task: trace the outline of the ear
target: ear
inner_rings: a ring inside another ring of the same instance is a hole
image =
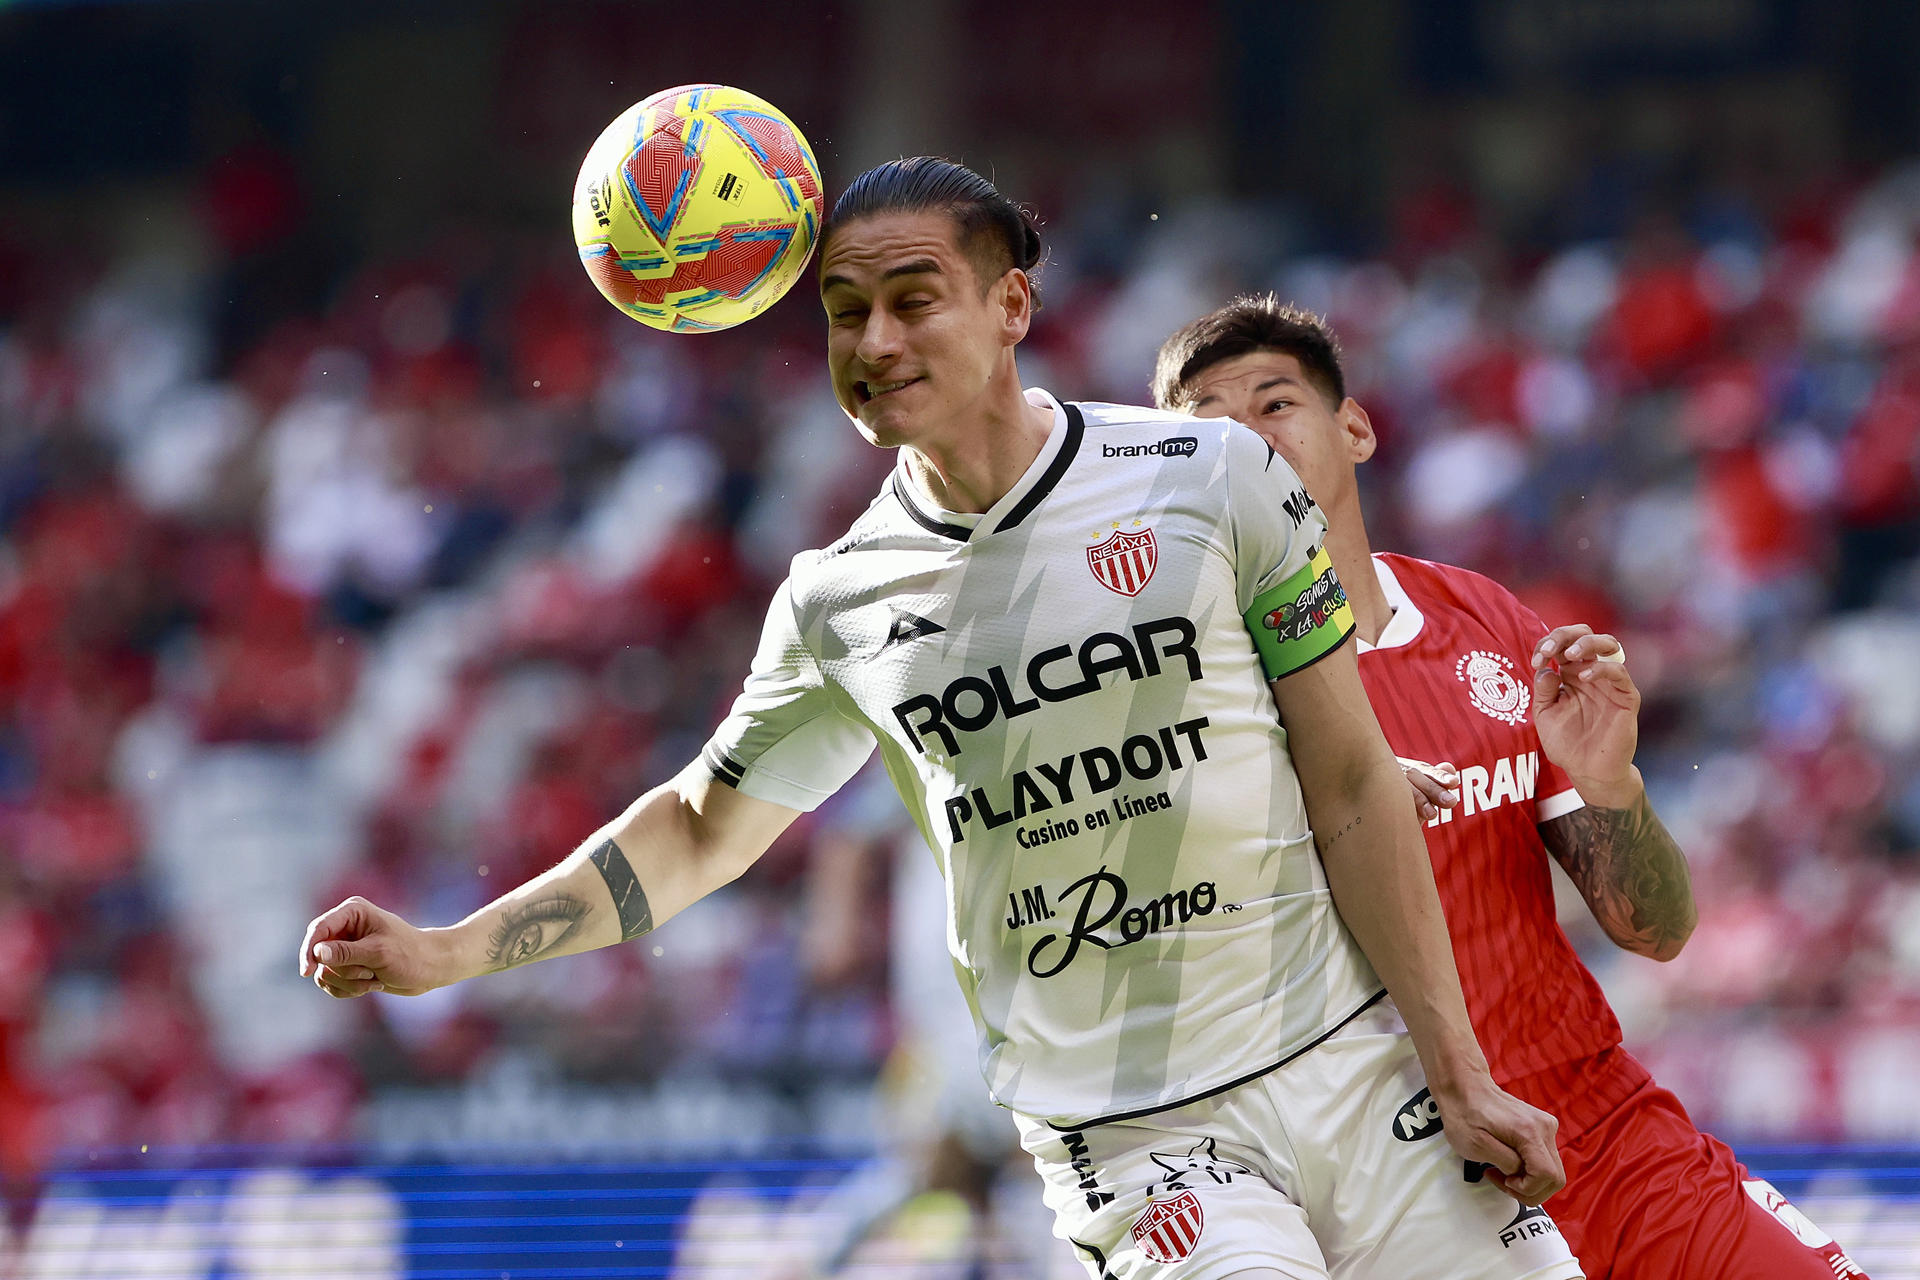
[[[1350,461],[1357,465],[1369,461],[1377,446],[1377,439],[1368,414],[1351,396],[1342,402],[1336,416],[1345,443],[1346,453]]]
[[[1025,338],[1031,326],[1033,314],[1033,297],[1031,280],[1023,269],[1012,267],[1007,270],[993,288],[993,295],[997,304],[1002,310],[1003,335],[1008,346],[1016,345]]]

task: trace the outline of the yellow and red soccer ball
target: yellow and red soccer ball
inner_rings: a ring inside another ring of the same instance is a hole
[[[752,94],[727,86],[703,84],[677,87],[653,95],[625,111],[604,130],[585,157],[573,192],[572,223],[582,262],[598,288],[615,306],[646,325],[674,332],[710,331],[737,325],[769,307],[800,277],[813,250],[823,215],[823,188],[817,163],[802,133],[778,109]]]

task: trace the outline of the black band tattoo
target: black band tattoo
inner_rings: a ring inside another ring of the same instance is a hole
[[[491,970],[500,970],[542,958],[560,949],[576,934],[589,911],[588,904],[563,893],[516,903],[506,909],[489,939],[488,961]]]
[[[1628,809],[1610,809],[1589,805],[1542,825],[1543,840],[1580,890],[1599,924],[1616,943],[1640,954],[1666,959],[1676,955],[1698,921],[1685,856],[1654,812],[1644,794]]]
[[[613,840],[609,839],[591,853],[590,860],[600,872],[613,898],[617,912],[623,940],[630,940],[652,931],[654,924],[648,900],[623,853]]]

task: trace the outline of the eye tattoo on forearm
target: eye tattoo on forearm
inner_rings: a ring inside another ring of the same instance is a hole
[[[654,923],[647,897],[638,882],[626,857],[613,840],[609,839],[590,854],[590,860],[600,872],[613,898],[618,915],[623,940],[630,940],[651,931]]]
[[[538,959],[562,947],[576,932],[589,911],[588,904],[562,893],[515,904],[506,910],[489,939],[488,960],[492,970],[504,969]]]

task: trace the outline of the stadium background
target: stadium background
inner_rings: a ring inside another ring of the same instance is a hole
[[[349,891],[446,922],[540,867],[695,752],[746,668],[765,599],[790,553],[839,531],[885,469],[832,406],[807,287],[740,331],[685,339],[644,331],[597,296],[567,243],[567,201],[579,154],[616,111],[662,86],[707,78],[760,92],[808,131],[833,192],[872,161],[931,150],[978,165],[1040,214],[1051,246],[1026,378],[1074,398],[1141,399],[1157,339],[1237,289],[1266,286],[1331,315],[1383,445],[1365,480],[1378,544],[1489,571],[1553,621],[1587,620],[1624,637],[1645,697],[1640,762],[1657,805],[1691,857],[1702,922],[1682,958],[1664,967],[1613,951],[1577,908],[1568,925],[1654,1071],[1884,1279],[1920,1275],[1920,15],[1898,0],[1359,0],[1338,4],[878,0],[820,4],[407,3],[0,4],[0,1170],[0,1276],[469,1276],[762,1274],[800,1267],[823,1232],[820,1196],[887,1146],[877,1075],[894,1042],[883,859],[855,916],[820,924],[809,874],[824,842],[898,837],[842,810],[799,825],[745,880],[640,943],[413,1000],[326,1001],[292,969],[305,919]],[[870,1274],[962,1274],[965,1211],[936,1200],[867,1252]],[[1008,1240],[994,1274],[1063,1274],[1020,1187],[989,1229]],[[824,981],[809,960],[823,927],[863,962]]]

